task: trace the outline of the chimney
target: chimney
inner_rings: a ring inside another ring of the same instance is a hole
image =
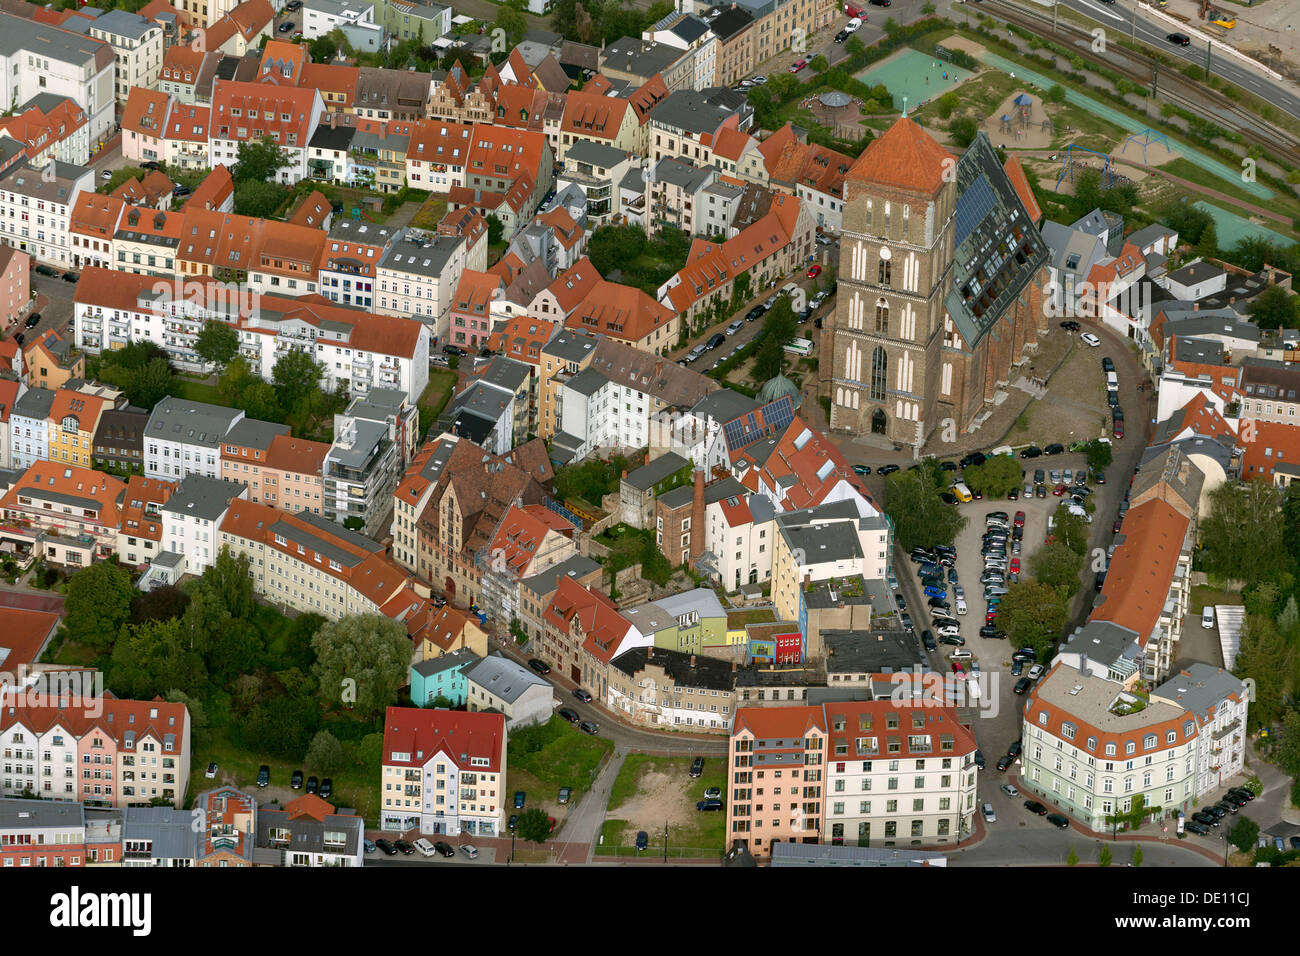
[[[690,665],[693,669],[696,665],[696,655],[692,654],[690,656]]]
[[[731,665],[731,669],[733,674],[737,672],[738,666],[737,661],[733,660]]]
[[[654,651],[653,645],[647,647],[647,660],[653,659],[653,649]]]
[[[689,542],[689,556],[692,567],[703,550],[704,537],[705,503],[704,497],[705,477],[703,469],[697,469],[694,473],[694,487],[691,514],[691,525]]]

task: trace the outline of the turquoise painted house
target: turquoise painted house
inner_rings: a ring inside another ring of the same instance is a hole
[[[441,696],[447,698],[454,708],[466,704],[468,697],[468,687],[466,672],[482,660],[479,656],[467,648],[462,648],[453,652],[413,664],[410,669],[410,696],[413,704],[421,708]]]

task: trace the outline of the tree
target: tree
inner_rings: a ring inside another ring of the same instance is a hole
[[[381,766],[383,747],[383,735],[379,733],[372,733],[363,737],[357,746],[355,754],[357,763],[365,769],[378,772]]]
[[[344,766],[344,753],[342,745],[338,739],[327,730],[320,730],[315,734],[307,751],[305,761],[307,766],[323,775],[331,775],[340,771]]]
[[[945,120],[949,119],[952,113],[959,104],[959,98],[955,92],[949,91],[939,98],[937,107],[940,117]]]
[[[320,381],[324,373],[324,366],[309,353],[295,348],[288,351],[276,361],[272,371],[272,378],[278,392],[282,406],[291,407],[320,386]]]
[[[498,10],[494,25],[504,30],[508,49],[519,44],[528,28],[527,22],[523,14],[518,10],[508,6],[502,5]]]
[[[250,619],[228,619],[219,631],[209,635],[204,643],[205,659],[209,670],[215,679],[224,682],[236,679],[239,675],[250,672],[262,665],[266,655],[265,639],[262,630]]]
[[[1248,481],[1239,483],[1226,482],[1209,494],[1209,515],[1202,515],[1200,536],[1204,546],[1202,557],[1205,570],[1250,584],[1276,580],[1280,572],[1290,570],[1293,565],[1282,538],[1283,522],[1277,519],[1281,499],[1279,489],[1265,481]]]
[[[261,218],[270,218],[275,212],[286,197],[287,188],[271,180],[244,179],[235,183],[234,212],[239,215]]]
[[[956,146],[963,149],[969,146],[974,140],[978,132],[978,126],[974,118],[966,116],[961,116],[951,121],[948,128],[948,132]]]
[[[1068,866],[1076,866],[1079,861],[1077,854],[1072,844],[1069,849],[1069,853],[1066,861]]]
[[[1084,566],[1084,557],[1058,540],[1044,546],[1029,560],[1030,572],[1037,581],[1050,587],[1063,590],[1068,594],[1072,594],[1080,586],[1080,575]]]
[[[1088,466],[1093,472],[1102,471],[1111,465],[1113,458],[1113,449],[1110,443],[1094,439],[1087,443],[1084,450],[1087,456]]]
[[[932,479],[921,471],[906,470],[891,474],[886,478],[887,511],[892,519],[900,546],[908,551],[916,547],[952,543],[959,532],[965,527],[967,520],[957,509],[944,503]]]
[[[1297,318],[1296,299],[1279,285],[1270,285],[1249,304],[1247,310],[1258,326],[1263,329],[1293,328]]]
[[[132,600],[130,622],[136,624],[151,620],[167,620],[183,616],[190,600],[189,596],[180,588],[174,585],[164,585],[147,592],[138,593]]]
[[[273,182],[276,178],[278,171],[288,165],[290,161],[287,152],[268,137],[263,137],[260,141],[241,142],[238,147],[236,163],[231,171],[233,182]]]
[[[313,671],[319,681],[321,706],[331,709],[344,705],[366,720],[378,717],[396,701],[398,690],[406,683],[411,654],[411,641],[401,623],[382,614],[347,616],[325,624],[313,638],[312,645],[318,655]]]
[[[635,226],[612,225],[599,227],[591,234],[587,252],[597,272],[604,276],[637,258],[647,246],[648,240],[643,230]]]
[[[809,67],[817,74],[821,74],[825,73],[829,66],[829,64],[825,56],[819,54],[813,56],[809,61]]]
[[[253,383],[261,381],[245,356],[237,354],[226,365],[218,379],[217,389],[224,402],[233,406]]]
[[[977,491],[988,499],[1003,498],[1013,489],[1020,487],[1022,479],[1022,469],[1016,460],[1005,455],[996,455],[986,459],[982,464],[968,467],[962,471],[963,482],[973,491]]]
[[[1196,246],[1196,255],[1203,257],[1214,257],[1218,254],[1217,231],[1215,224],[1212,219],[1205,227]]]
[[[1086,553],[1089,533],[1089,524],[1085,518],[1070,512],[1068,505],[1063,503],[1058,506],[1054,516],[1054,535],[1056,539],[1081,556]]]
[[[489,214],[486,218],[488,229],[489,246],[503,242],[504,226],[500,219],[494,214]]]
[[[311,60],[317,63],[328,63],[333,60],[338,51],[338,47],[328,35],[322,35],[311,41],[309,48]]]
[[[238,353],[239,337],[235,328],[227,323],[209,319],[195,339],[194,350],[205,362],[225,367]]]
[[[1243,852],[1251,852],[1256,846],[1260,830],[1259,824],[1247,816],[1238,816],[1228,835],[1229,842]]]
[[[275,387],[269,383],[258,380],[247,387],[234,405],[245,411],[250,418],[266,421],[282,423],[285,417],[285,410],[281,402],[280,396]]]
[[[1050,652],[1060,638],[1067,621],[1066,599],[1062,592],[1037,581],[1024,581],[1011,584],[999,607],[998,623],[1005,630],[1013,646],[1032,646],[1041,660],[1048,660]]]
[[[1112,862],[1112,853],[1108,844],[1103,843],[1099,852],[1099,856],[1098,860],[1099,866],[1104,868],[1110,866]]]
[[[1141,847],[1140,845],[1135,845],[1132,856],[1131,865],[1136,868],[1141,866],[1144,858]]]
[[[517,822],[516,833],[519,838],[540,844],[545,842],[550,834],[550,823],[547,813],[540,808],[534,807],[524,811]]]
[[[74,572],[67,581],[66,615],[64,626],[68,639],[102,651],[111,647],[130,618],[132,601],[135,593],[130,572],[112,561],[100,561]]]
[[[177,703],[185,705],[190,714],[191,744],[192,750],[200,750],[205,748],[209,741],[209,722],[206,709],[202,701],[179,690],[174,689],[164,695],[164,699],[172,703]]]
[[[252,618],[255,608],[249,556],[243,554],[235,555],[227,546],[223,546],[210,567],[205,570],[201,578],[202,586],[217,596],[229,616],[236,619]]]
[[[760,343],[755,355],[755,360],[752,369],[752,375],[755,380],[762,382],[772,379],[782,372],[784,359],[784,349],[778,339],[766,335]]]
[[[762,336],[774,338],[780,346],[784,346],[797,337],[798,323],[789,297],[784,295],[778,295],[777,300],[764,317]]]
[[[200,654],[190,649],[181,620],[153,621],[138,625],[127,625],[114,645],[109,668],[108,684],[118,697],[146,700],[171,691],[179,691],[191,696],[200,695],[206,683],[206,671]]]
[[[1273,726],[1283,712],[1283,695],[1293,659],[1291,651],[1271,620],[1257,615],[1248,615],[1243,628],[1240,647],[1235,661],[1234,675],[1243,679],[1254,679],[1255,688],[1248,714],[1248,729],[1252,732],[1262,726]]]
[[[1300,711],[1290,710],[1283,721],[1281,732],[1281,738],[1277,751],[1277,763],[1286,774],[1294,778],[1300,777]]]
[[[1055,103],[1065,103],[1067,96],[1067,92],[1065,88],[1059,84],[1054,84],[1048,91],[1045,98],[1048,102]]]

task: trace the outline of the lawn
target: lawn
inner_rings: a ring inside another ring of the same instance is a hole
[[[225,404],[216,386],[177,375],[175,379],[174,393],[176,397],[192,401],[221,405]]]
[[[435,195],[431,195],[410,222],[410,227],[428,230],[434,230],[447,212],[448,204],[446,197]]]
[[[761,608],[746,610],[728,610],[727,615],[727,625],[729,629],[738,629],[752,623],[762,623],[771,622],[776,620],[775,612],[769,608]]]
[[[421,435],[426,434],[436,421],[448,402],[458,378],[457,373],[448,369],[433,368],[430,372],[430,382],[418,401]]]
[[[566,786],[574,789],[574,798],[591,787],[597,767],[614,748],[612,740],[584,734],[562,717],[554,716],[545,724],[531,726],[512,731],[508,745],[507,764],[511,791],[527,788],[512,785],[518,771],[526,772],[538,781],[541,788],[548,792]]]
[[[1244,603],[1240,591],[1232,591],[1225,593],[1222,588],[1208,585],[1193,586],[1189,598],[1189,615],[1199,615],[1206,605],[1233,605],[1240,606]]]

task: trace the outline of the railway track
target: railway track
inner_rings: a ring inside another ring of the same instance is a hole
[[[1092,51],[1093,34],[1070,22],[1058,21],[1054,39],[1071,49],[1085,60],[1118,73],[1136,84],[1149,88],[1155,77],[1159,96],[1205,119],[1240,133],[1247,144],[1256,145],[1291,166],[1300,167],[1300,137],[1264,120],[1227,99],[1220,93],[1184,76],[1177,68],[1117,44],[1110,44],[1104,56]],[[1050,37],[1052,17],[1000,0],[984,0],[983,10],[1006,22],[1032,31],[1041,36]]]

